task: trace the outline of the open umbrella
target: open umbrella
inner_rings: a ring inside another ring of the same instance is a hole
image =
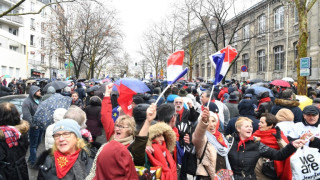
[[[252,84],[253,84],[261,82],[265,82],[264,81],[263,79],[253,79],[248,81]]]
[[[289,77],[286,77],[281,80],[283,80],[289,82],[294,82],[293,78]]]
[[[249,88],[250,89],[254,89],[256,95],[260,94],[262,92],[269,92],[269,96],[272,97],[274,97],[273,92],[269,89],[264,87],[258,86],[254,86]]]
[[[258,82],[260,83],[256,83],[250,86],[251,87],[259,86],[264,87],[269,84],[262,82]]]
[[[63,108],[68,109],[70,106],[72,101],[71,97],[63,96],[60,94],[56,93],[46,100],[40,103],[34,116],[33,120],[33,124],[42,128],[46,128],[48,126],[53,123],[53,114],[55,110],[59,108]]]
[[[43,92],[44,91],[46,92],[48,88],[48,87],[52,86],[57,90],[59,90],[65,88],[68,84],[66,82],[62,81],[54,81],[49,83],[43,88]]]
[[[120,85],[120,82],[127,87],[133,91],[137,93],[144,93],[150,91],[150,90],[147,85],[143,82],[137,79],[133,78],[122,78],[118,80],[115,83],[116,85]],[[117,87],[115,85],[113,88],[114,91],[117,91]]]
[[[300,105],[298,106],[301,110],[305,109],[303,108],[309,105],[312,105],[313,101],[313,100],[306,96],[302,95],[296,95],[296,99],[299,100]]]
[[[275,80],[270,83],[271,84],[277,86],[286,87],[290,87],[290,85],[287,81],[281,80]]]

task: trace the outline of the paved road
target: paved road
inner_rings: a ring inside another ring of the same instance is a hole
[[[34,169],[32,169],[28,167],[29,177],[30,180],[36,180],[38,175],[38,170]],[[40,156],[41,153],[45,150],[44,139],[44,137],[41,143],[38,148],[37,153],[37,157]],[[103,134],[101,136],[97,137],[96,141],[101,143],[105,143],[106,142],[104,130],[102,128],[102,132]],[[26,156],[26,160],[28,160],[29,154],[29,148]]]

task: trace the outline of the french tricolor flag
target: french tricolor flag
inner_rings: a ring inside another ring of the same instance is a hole
[[[221,81],[224,77],[226,74],[231,63],[235,58],[237,55],[238,54],[236,49],[231,47],[229,44],[228,46],[219,51],[214,54],[213,54],[208,57],[212,60],[214,68],[216,69],[215,75],[215,79],[214,84],[215,85],[221,82]]]
[[[188,69],[187,67],[185,70],[182,70],[182,66],[184,57],[184,52],[182,49],[181,51],[177,51],[172,54],[168,57],[167,64],[167,80],[169,85],[173,84],[174,83],[179,79],[185,75],[187,73]]]

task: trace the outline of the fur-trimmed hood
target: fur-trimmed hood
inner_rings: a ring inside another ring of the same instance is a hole
[[[163,122],[159,122],[155,124],[151,126],[150,125],[149,132],[149,136],[147,144],[149,146],[151,146],[153,138],[157,136],[158,135],[163,134],[166,144],[167,148],[170,152],[174,152],[173,151],[176,144],[176,135],[175,133],[170,126]]]
[[[292,100],[282,99],[275,99],[275,101],[274,101],[276,105],[284,106],[293,107],[298,107],[300,105],[299,101]]]
[[[14,126],[21,134],[25,134],[29,131],[29,127],[30,127],[28,122],[24,120],[21,120],[20,124]],[[5,137],[3,131],[0,131],[0,139],[5,139]]]

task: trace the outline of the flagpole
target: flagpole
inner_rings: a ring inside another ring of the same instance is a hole
[[[165,88],[157,99],[155,103],[156,105],[160,99],[164,94],[166,91],[171,85],[169,83],[169,86],[168,84],[166,88]]]
[[[212,96],[214,89],[215,85],[213,85],[212,88],[209,99],[208,104],[207,102],[207,106],[208,108],[211,101]]]

